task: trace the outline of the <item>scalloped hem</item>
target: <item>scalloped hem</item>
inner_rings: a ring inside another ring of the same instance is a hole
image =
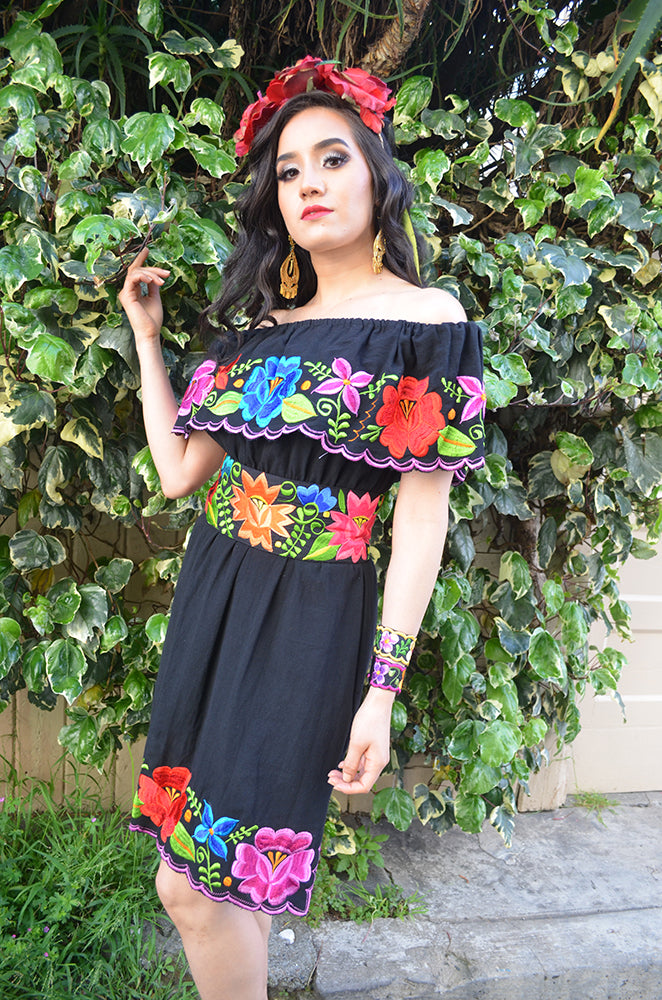
[[[239,898],[230,891],[217,895],[212,893],[202,884],[195,881],[189,868],[185,863],[178,863],[170,856],[156,831],[149,830],[131,821],[128,826],[131,831],[147,834],[155,840],[160,855],[170,869],[180,874],[185,874],[191,888],[200,892],[208,898],[220,903],[229,902],[242,908],[254,912],[260,911],[271,916],[287,911],[297,916],[305,916],[308,912],[315,879],[316,869],[312,872],[312,881],[310,887],[305,890],[306,896],[305,909],[297,908],[287,901],[278,907],[252,903],[243,898]]]

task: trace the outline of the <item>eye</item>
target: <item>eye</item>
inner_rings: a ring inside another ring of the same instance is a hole
[[[338,151],[334,151],[325,155],[323,159],[323,165],[334,169],[343,165],[349,158],[347,154]]]
[[[297,168],[293,166],[283,167],[277,174],[277,181],[288,181],[294,178],[298,172]]]

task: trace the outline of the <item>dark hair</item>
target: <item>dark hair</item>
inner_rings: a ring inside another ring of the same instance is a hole
[[[366,160],[372,177],[375,206],[375,231],[381,228],[386,244],[384,263],[393,273],[415,285],[422,286],[415,263],[412,245],[402,223],[403,213],[412,205],[414,189],[395,164],[386,127],[380,136],[367,127],[352,108],[338,96],[320,91],[312,91],[290,98],[256,136],[248,156],[251,181],[238,200],[235,211],[239,226],[238,244],[225,262],[223,273],[223,288],[219,298],[202,312],[200,322],[202,334],[209,339],[215,338],[209,350],[219,360],[227,359],[241,344],[243,337],[236,324],[235,313],[241,309],[253,328],[268,318],[275,322],[271,312],[279,301],[280,267],[289,252],[288,234],[278,206],[277,183],[275,164],[280,135],[286,124],[298,113],[312,107],[326,107],[345,115],[358,146]],[[295,246],[300,275],[295,305],[304,304],[316,293],[317,281],[308,250]]]

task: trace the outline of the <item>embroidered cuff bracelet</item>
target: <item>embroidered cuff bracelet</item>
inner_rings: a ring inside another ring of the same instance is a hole
[[[373,662],[369,681],[370,685],[398,693],[401,691],[406,668],[411,658],[416,640],[416,636],[404,634],[396,630],[379,625],[376,631]]]

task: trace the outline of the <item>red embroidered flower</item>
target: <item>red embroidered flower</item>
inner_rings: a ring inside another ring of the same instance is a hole
[[[228,374],[238,359],[237,357],[232,361],[219,367],[216,373],[214,384],[215,388],[222,391],[226,388],[228,381]]]
[[[380,497],[372,499],[368,493],[359,498],[351,490],[347,497],[347,514],[335,511],[331,513],[331,529],[333,533],[330,545],[341,544],[335,558],[340,559],[351,557],[353,563],[366,557],[367,549],[376,515],[376,510]]]
[[[181,817],[187,801],[185,790],[191,778],[191,773],[187,768],[162,766],[155,769],[151,778],[146,775],[140,774],[138,793],[141,813],[149,817],[160,830],[161,839],[165,841],[173,832]]]
[[[393,456],[400,460],[408,449],[414,456],[424,456],[431,444],[437,440],[439,432],[445,425],[445,420],[441,412],[441,397],[435,392],[427,392],[429,378],[419,380],[411,376],[406,376],[400,379],[397,388],[393,386],[386,386],[383,393],[383,404],[376,416],[376,423],[385,427],[380,436],[380,442],[387,447]]]
[[[332,64],[324,64],[319,67],[319,73],[325,85],[318,88],[334,92],[355,104],[362,120],[372,131],[379,133],[383,127],[384,113],[395,105],[395,98],[388,99],[391,90],[382,80],[357,67],[340,70]]]

